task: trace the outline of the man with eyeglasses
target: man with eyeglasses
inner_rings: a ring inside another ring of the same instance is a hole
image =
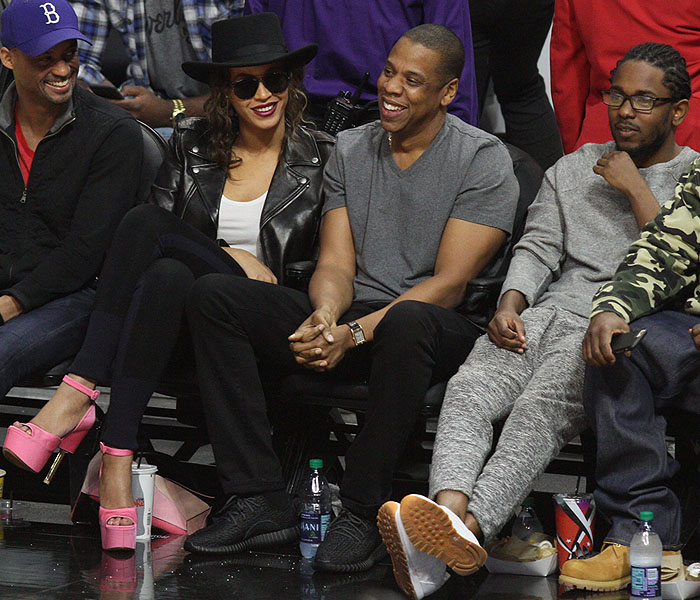
[[[640,511],[653,511],[653,525],[664,546],[662,578],[683,577],[680,533],[681,517],[679,500],[668,484],[680,466],[667,452],[665,441],[665,420],[657,411],[669,406],[700,414],[698,398],[700,379],[700,288],[698,278],[700,271],[700,160],[696,159],[678,180],[674,196],[642,230],[640,238],[631,245],[611,281],[603,285],[594,297],[590,322],[583,341],[583,357],[588,365],[585,376],[584,407],[597,438],[595,499],[599,510],[611,524],[600,554],[592,558],[568,561],[561,569],[560,584],[591,590],[618,590],[630,583],[629,542],[639,527]],[[633,63],[644,77],[636,87],[620,86],[616,76],[611,89],[602,93],[608,107],[618,147],[627,151],[640,166],[648,164],[652,156],[674,162],[688,150],[681,150],[673,140],[673,131],[687,111],[690,83],[682,63],[663,45],[646,44],[651,63]],[[615,354],[610,344],[614,335],[629,332],[631,328],[647,332],[633,353]]]
[[[579,352],[590,314],[590,301],[597,288],[613,276],[615,268],[646,222],[659,211],[659,201],[671,196],[678,178],[699,153],[676,145],[673,132],[688,110],[689,79],[682,56],[667,44],[644,44],[631,49],[613,70],[610,89],[605,95],[613,140],[605,144],[588,144],[561,159],[546,172],[539,193],[529,209],[523,236],[515,247],[496,314],[456,374],[449,381],[440,414],[431,466],[429,498],[413,494],[405,497],[399,506],[388,501],[379,512],[380,529],[391,553],[399,586],[413,598],[422,598],[444,584],[447,564],[458,574],[467,575],[478,570],[488,556],[483,548],[499,534],[543,471],[564,445],[587,426],[582,400],[585,364]],[[493,424],[506,418],[501,435],[493,449]]]

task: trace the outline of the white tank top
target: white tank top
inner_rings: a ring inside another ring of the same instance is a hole
[[[222,195],[219,211],[217,238],[225,240],[229,246],[245,250],[259,258],[261,254],[259,244],[260,220],[263,208],[268,192],[266,191],[263,195],[251,201],[243,202],[231,200]]]

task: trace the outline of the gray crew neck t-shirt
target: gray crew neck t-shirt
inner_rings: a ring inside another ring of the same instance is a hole
[[[324,182],[326,199],[323,212],[347,206],[356,254],[355,300],[363,302],[389,302],[434,274],[435,263],[444,228],[450,217],[498,228],[510,234],[519,190],[508,151],[498,139],[448,114],[445,123],[424,153],[407,169],[401,170],[394,160],[389,147],[387,134],[379,121],[340,133],[333,153],[326,167]]]
[[[151,89],[161,97],[178,99],[201,96],[209,93],[208,86],[189,77],[181,70],[182,62],[199,60],[190,43],[181,0],[145,0],[146,36],[146,55]]]

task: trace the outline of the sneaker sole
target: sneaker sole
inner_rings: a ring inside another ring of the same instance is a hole
[[[417,596],[411,580],[410,571],[407,557],[400,539],[400,535],[396,523],[396,514],[399,508],[398,503],[392,502],[386,502],[380,509],[378,513],[377,520],[378,528],[392,562],[394,576],[397,584],[404,593],[409,597],[416,600]]]
[[[630,584],[631,578],[632,577],[628,576],[622,578],[606,582],[576,578],[565,575],[559,575],[559,584],[568,587],[593,591],[615,591],[623,589]]]
[[[368,570],[376,563],[387,555],[387,551],[384,543],[381,543],[370,555],[368,558],[361,562],[349,564],[337,564],[325,562],[319,562],[314,560],[311,567],[315,570],[331,572],[353,573]]]
[[[436,505],[417,496],[409,495],[402,500],[401,505],[402,522],[411,541],[417,549],[443,561],[456,573],[460,575],[470,575],[482,567],[486,560],[487,554],[483,548],[465,539],[457,532],[448,516]]]
[[[223,546],[202,546],[193,544],[189,540],[185,542],[184,547],[186,551],[193,552],[199,554],[229,554],[271,546],[296,541],[300,538],[300,530],[299,525],[291,528],[254,536],[235,544]]]

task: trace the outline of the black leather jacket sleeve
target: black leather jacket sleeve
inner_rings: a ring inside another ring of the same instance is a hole
[[[261,260],[274,272],[280,283],[285,284],[284,266],[289,263],[314,258],[317,252],[318,236],[323,198],[323,168],[330,154],[335,139],[326,134],[300,126],[287,140],[272,180],[261,216],[260,229]],[[206,119],[191,118],[180,121],[169,143],[169,151],[152,187],[151,202],[171,211],[212,239],[216,239],[219,207],[225,183],[226,172],[207,156]]]

